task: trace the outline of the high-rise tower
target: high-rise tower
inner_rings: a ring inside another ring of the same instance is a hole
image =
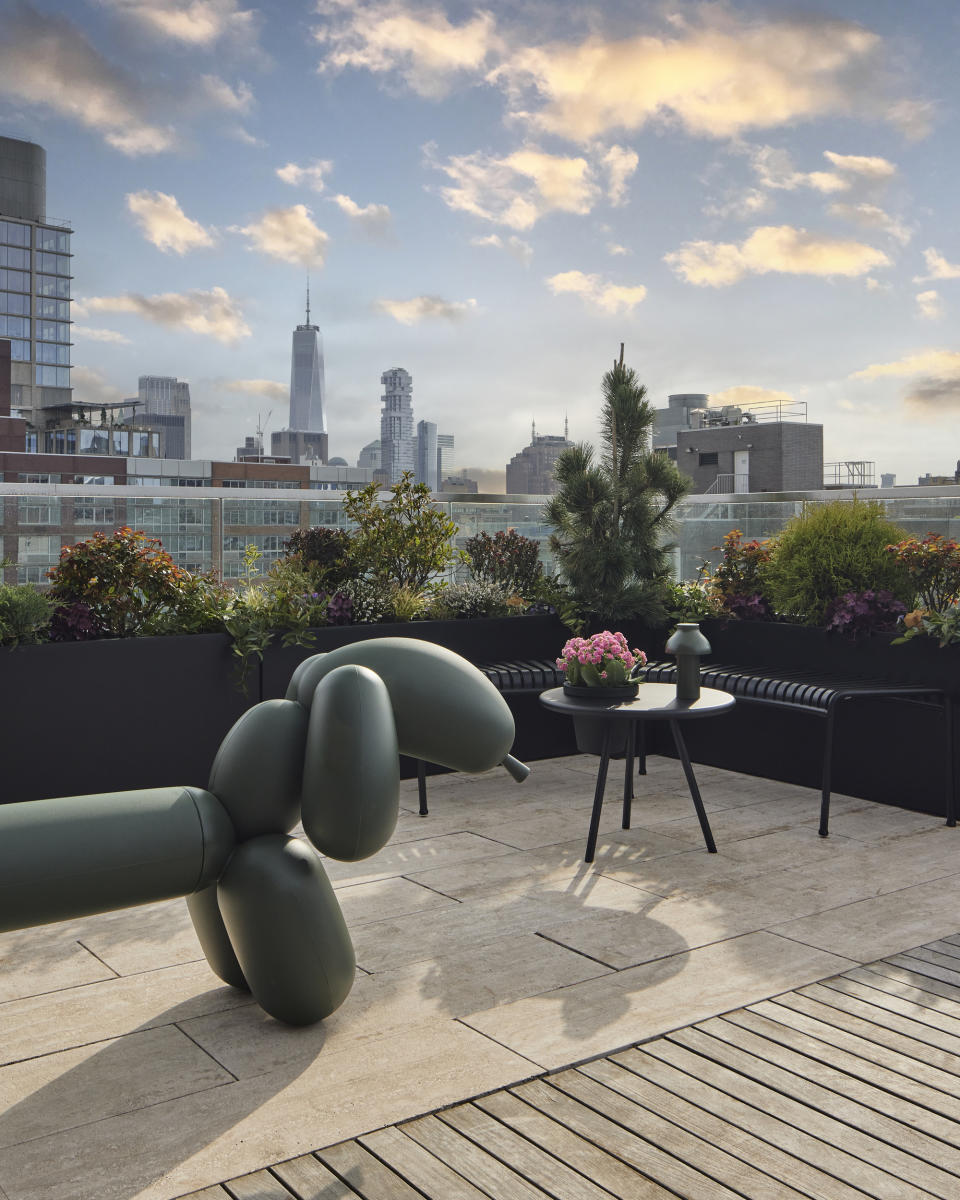
[[[416,441],[414,433],[412,405],[412,376],[404,368],[394,368],[383,373],[381,377],[384,393],[382,397],[381,430],[381,470],[385,483],[392,484],[399,482],[405,471],[415,472],[416,466]]]
[[[292,337],[291,376],[288,429],[271,434],[271,446],[273,454],[288,457],[294,462],[317,460],[325,464],[328,457],[328,440],[325,409],[325,376],[322,340],[319,327],[311,323],[309,281],[306,296],[306,321],[296,327]]]
[[[144,375],[139,377],[138,388],[138,398],[141,408],[137,416],[140,424],[160,432],[161,457],[187,459],[191,458],[191,406],[189,384],[174,377]]]
[[[11,407],[22,410],[34,426],[41,423],[39,409],[71,403],[70,362],[71,231],[67,223],[46,217],[46,153],[40,145],[14,138],[0,137],[0,337],[11,339]]]

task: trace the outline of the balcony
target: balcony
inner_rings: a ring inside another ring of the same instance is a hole
[[[404,783],[399,827],[387,849],[362,863],[328,865],[358,952],[358,982],[342,1008],[320,1025],[296,1030],[274,1023],[244,994],[221,985],[202,959],[182,899],[0,936],[0,1015],[2,1026],[0,1190],[13,1200],[138,1200],[384,1196],[727,1196],[957,1195],[957,1075],[960,1071],[957,832],[933,817],[837,796],[830,839],[816,837],[818,798],[813,791],[702,766],[697,771],[719,852],[707,855],[677,761],[653,757],[638,784],[632,830],[619,828],[620,772],[611,769],[596,861],[582,863],[596,759],[574,756],[540,761],[520,788],[502,773],[436,776],[431,782],[431,816],[418,818],[415,782]]]

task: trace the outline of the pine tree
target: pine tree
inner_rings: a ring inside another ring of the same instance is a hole
[[[664,540],[671,528],[671,512],[691,486],[664,452],[649,450],[655,416],[634,370],[624,365],[621,343],[620,358],[602,378],[601,453],[585,442],[565,450],[556,461],[555,476],[560,486],[545,508],[545,520],[554,528],[549,541],[560,570],[580,606],[603,621],[635,617],[655,624],[665,619],[664,590],[669,577],[669,547]]]

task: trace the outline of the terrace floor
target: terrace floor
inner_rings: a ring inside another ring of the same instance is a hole
[[[812,791],[701,766],[696,769],[720,853],[707,856],[678,762],[651,757],[634,806],[634,829],[619,829],[620,772],[612,769],[596,862],[582,863],[597,760],[578,756],[536,763],[529,781],[518,787],[501,772],[430,779],[431,817],[417,817],[415,783],[405,783],[398,833],[382,854],[359,864],[328,864],[357,948],[358,983],[340,1010],[316,1028],[288,1029],[267,1018],[249,997],[221,985],[203,961],[181,900],[0,936],[0,1196],[8,1200],[168,1200],[202,1190],[205,1198],[352,1197],[341,1181],[369,1178],[357,1192],[372,1199],[566,1196],[793,1196],[752,1143],[737,1183],[709,1165],[701,1185],[664,1182],[671,1191],[611,1189],[557,1165],[549,1191],[530,1183],[536,1112],[596,1114],[595,1089],[615,1108],[611,1127],[624,1131],[642,1107],[651,1141],[680,1137],[683,1088],[669,1088],[683,1071],[723,1093],[723,1070],[741,1080],[732,1091],[747,1101],[746,1060],[767,1046],[762,1085],[786,1104],[778,1071],[797,1079],[797,1057],[823,1016],[824,991],[884,990],[894,999],[871,1004],[878,1079],[856,1082],[838,1044],[829,1063],[811,1055],[804,1088],[843,1092],[824,1073],[832,1071],[855,1089],[836,1103],[861,1106],[864,1086],[884,1091],[889,1114],[870,1118],[879,1158],[865,1151],[846,1109],[834,1115],[850,1140],[791,1183],[804,1196],[954,1196],[942,1181],[960,1176],[943,1122],[958,1117],[943,1072],[959,1073],[960,995],[950,982],[959,948],[960,834],[935,818],[836,796],[829,840],[817,838],[818,795]],[[895,1095],[889,1059],[910,1030],[919,1072],[914,1091]],[[469,1148],[510,1140],[525,1156],[512,1185],[491,1177],[510,1157],[500,1149],[471,1165]],[[924,1041],[902,1006],[916,1003],[919,990],[941,1031]],[[912,1158],[918,1138],[929,1151],[912,1176],[888,1169],[890,1155]],[[569,1156],[604,1143],[596,1129],[570,1136]],[[829,1164],[849,1150],[868,1174],[854,1177]],[[698,1110],[700,1149],[710,1145],[709,1117]],[[650,1116],[651,1088],[675,1113]],[[703,1039],[729,1057],[708,1069]],[[438,1185],[411,1190],[426,1162]],[[893,956],[943,938],[939,946],[901,961]],[[888,961],[864,984],[860,966]],[[829,1139],[815,1126],[796,1138]],[[770,1039],[773,1021],[790,1033]]]

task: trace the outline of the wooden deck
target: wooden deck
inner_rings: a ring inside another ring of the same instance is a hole
[[[682,1197],[686,1200],[790,1200],[795,1196],[827,1200],[918,1200],[932,1196],[954,1200],[960,1193],[960,945],[959,934],[666,1034],[613,1054],[350,1140],[192,1194],[189,1200],[423,1200],[595,1200]]]

